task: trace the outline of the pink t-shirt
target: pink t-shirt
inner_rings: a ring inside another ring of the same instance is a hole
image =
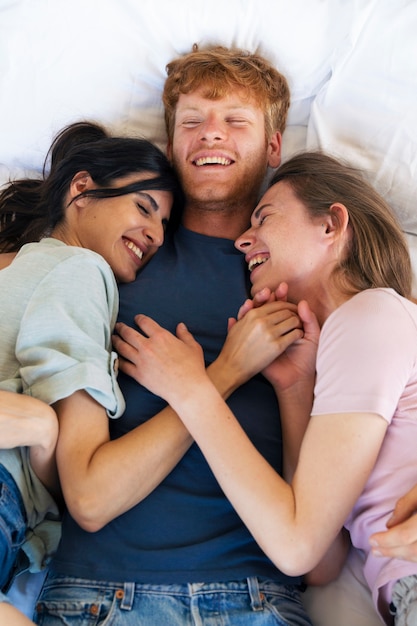
[[[390,424],[372,474],[345,525],[350,532],[353,544],[366,552],[365,576],[372,592],[375,605],[384,616],[390,601],[393,584],[400,578],[417,573],[417,563],[371,556],[368,537],[375,532],[385,530],[387,521],[398,499],[417,483],[417,306],[399,295],[393,289],[373,289],[359,293],[337,309],[326,321],[322,328],[317,359],[317,378],[312,415],[354,412],[378,413]],[[355,450],[352,448],[352,463],[355,463]]]

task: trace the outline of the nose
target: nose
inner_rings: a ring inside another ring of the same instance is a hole
[[[145,227],[144,231],[148,244],[152,246],[159,247],[163,244],[164,238],[164,227],[162,222],[153,222],[155,223],[149,224]]]
[[[246,253],[250,247],[254,242],[253,230],[250,228],[237,238],[234,245],[240,251]]]
[[[226,125],[220,121],[217,117],[213,115],[208,117],[200,127],[200,139],[210,142],[211,141],[219,141],[224,140],[227,134]]]

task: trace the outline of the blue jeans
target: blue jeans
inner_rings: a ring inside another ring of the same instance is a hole
[[[129,583],[120,584],[69,578],[49,573],[37,604],[34,620],[40,626],[231,626],[311,626],[311,622],[303,609],[298,589],[291,586],[283,586],[270,581],[262,581],[253,576],[242,582],[216,583],[196,583],[173,585],[153,585]]]
[[[13,577],[14,567],[22,545],[25,539],[27,522],[26,521],[26,513],[20,492],[11,474],[0,463],[0,590],[5,591],[9,586]]]

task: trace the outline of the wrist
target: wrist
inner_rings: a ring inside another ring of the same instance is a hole
[[[246,381],[241,378],[243,378],[236,369],[232,367],[220,356],[211,364],[206,368],[207,375],[223,399],[227,399],[239,386]]]
[[[177,391],[171,395],[170,405],[178,415],[194,439],[194,427],[201,427],[205,415],[210,423],[212,417],[216,412],[216,407],[219,403],[223,406],[224,400],[213,383],[207,375],[205,378],[197,381],[190,386],[178,387]]]

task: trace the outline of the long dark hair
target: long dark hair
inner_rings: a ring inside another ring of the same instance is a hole
[[[160,149],[145,139],[126,137],[110,137],[101,125],[89,122],[78,122],[65,128],[57,135],[48,152],[44,165],[42,178],[38,179],[29,178],[12,181],[0,192],[0,252],[17,252],[23,244],[36,241],[50,232],[65,216],[65,197],[74,174],[86,170],[98,187],[81,193],[78,197],[88,196],[98,198],[116,197],[139,191],[152,189],[172,192],[174,201],[171,213],[170,228],[174,228],[179,224],[183,203],[183,195],[176,175],[167,158]],[[131,173],[149,172],[156,177],[120,187],[113,187],[114,181]]]

